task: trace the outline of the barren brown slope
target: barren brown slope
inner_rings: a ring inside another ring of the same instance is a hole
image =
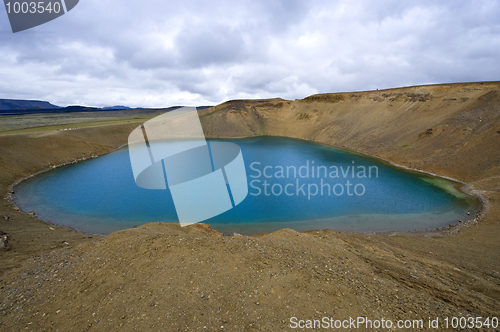
[[[6,272],[0,279],[0,316],[5,330],[161,330],[165,331],[192,330],[288,330],[291,316],[307,319],[319,319],[326,315],[340,320],[363,315],[371,319],[422,319],[427,324],[428,317],[477,316],[500,316],[500,243],[500,194],[499,175],[500,119],[499,84],[488,82],[417,87],[367,92],[319,95],[296,101],[240,101],[230,102],[200,112],[206,135],[218,137],[272,135],[301,137],[382,157],[397,163],[455,178],[470,183],[490,199],[490,208],[477,225],[448,236],[367,235],[323,231],[300,234],[289,229],[258,237],[224,237],[201,224],[181,229],[178,225],[152,224],[115,233],[102,239],[93,238],[75,247],[84,235],[75,235],[69,246],[52,252],[40,246],[37,238],[43,231],[50,235],[54,245],[71,232],[57,228],[51,232],[47,225],[2,205],[2,212],[16,217],[20,222],[0,220],[0,230],[10,228],[16,240],[8,253],[0,253],[3,262],[17,251],[19,258],[32,254],[31,243],[38,243],[41,257],[18,263],[23,267]],[[68,133],[42,137],[22,136],[0,137],[0,149],[9,155],[1,160],[3,190],[8,182],[52,164],[111,150],[126,142],[126,138],[133,125],[74,130]]]
[[[266,135],[299,137],[382,157],[399,164],[437,173],[470,182],[492,177],[497,188],[500,184],[500,133],[500,84],[496,82],[477,83],[424,86],[377,91],[314,95],[302,100],[288,101],[240,101],[228,102],[202,112],[204,129],[207,135],[217,137]]]
[[[104,153],[111,152],[127,142],[128,135],[138,124],[85,128],[68,131],[47,131],[35,133],[0,136],[0,190],[3,198],[9,193],[9,186],[16,181],[44,170],[50,169],[54,166],[89,158]],[[2,200],[0,207],[0,230],[12,236],[9,250],[1,252],[0,275],[14,266],[19,266],[22,261],[34,255],[45,253],[54,248],[66,246],[63,242],[67,242],[72,245],[89,238],[89,234],[77,233],[70,229],[65,229],[58,227],[52,227],[54,231],[50,230],[48,225],[20,211],[14,211],[14,205],[8,200]]]

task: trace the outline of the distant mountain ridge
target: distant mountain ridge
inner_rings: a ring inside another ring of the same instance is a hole
[[[0,99],[0,116],[5,115],[24,115],[31,114],[54,113],[65,113],[88,112],[116,111],[139,110],[163,110],[167,112],[184,106],[174,106],[159,108],[147,108],[141,107],[133,108],[126,106],[116,105],[118,106],[109,106],[100,108],[98,107],[93,107],[74,105],[63,107],[54,105],[46,101],[28,100]],[[199,111],[213,106],[197,106]]]
[[[131,109],[131,108],[127,106],[118,105],[116,106],[110,106],[102,107],[102,109],[111,110],[118,110]]]
[[[0,99],[0,110],[4,110],[25,109],[57,109],[61,107],[52,104],[46,101],[32,100],[26,100],[4,99]]]

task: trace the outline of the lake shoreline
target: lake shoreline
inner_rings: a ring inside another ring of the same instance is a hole
[[[468,218],[465,218],[460,222],[436,229],[430,230],[396,231],[368,231],[364,232],[348,231],[339,231],[341,232],[377,235],[390,235],[388,236],[403,235],[428,237],[445,236],[455,234],[480,222],[482,215],[488,212],[489,200],[470,185],[462,181],[456,179],[409,167],[395,163],[387,159],[372,155],[367,154],[360,151],[347,149],[324,143],[318,142],[312,139],[288,136],[259,135],[261,136],[233,137],[206,137],[206,140],[221,139],[247,139],[263,137],[279,137],[295,139],[301,141],[306,141],[327,147],[350,153],[353,153],[379,161],[384,162],[392,166],[417,173],[429,175],[438,178],[447,180],[462,185],[457,190],[474,198],[479,202],[479,209]],[[59,168],[65,166],[75,164],[109,154],[125,148],[129,144],[124,144],[111,151],[105,152],[59,164],[46,168],[17,180],[8,187],[8,193],[4,198],[13,205],[13,209],[29,215],[27,211],[23,211],[16,203],[14,198],[11,193],[15,191],[15,187],[24,181]],[[34,211],[36,218],[46,224],[66,228],[82,234],[105,237],[110,234],[94,233],[80,230],[74,227],[45,220],[36,217],[36,211]],[[304,231],[304,232],[317,231],[316,229]],[[302,221],[307,221],[310,219],[305,219]]]
[[[85,157],[77,159],[67,162],[51,166],[51,167],[44,169],[27,176],[25,176],[15,181],[15,182],[8,186],[8,192],[4,199],[11,203],[12,207],[15,211],[19,211],[28,215],[29,213],[21,209],[17,204],[13,196],[12,195],[15,191],[16,186],[25,181],[54,170],[58,169],[58,168],[97,158],[101,156],[106,155],[119,150],[127,146],[127,144],[124,144],[119,147],[111,151],[102,153],[96,154],[90,157]],[[35,213],[35,218],[49,225],[66,228],[78,233],[90,235],[95,236],[99,236],[103,237],[107,235],[92,233],[79,230],[73,227],[61,224],[54,223],[50,221],[39,218],[36,215],[36,210]]]
[[[396,163],[388,159],[374,155],[371,155],[358,150],[342,147],[317,141],[317,140],[293,136],[275,135],[261,135],[257,136],[240,136],[228,137],[206,136],[206,139],[243,139],[263,137],[279,137],[290,138],[309,142],[347,152],[354,153],[380,161],[384,162],[398,168],[403,169],[417,173],[429,175],[437,178],[444,179],[461,185],[456,189],[463,193],[476,199],[479,204],[479,209],[474,213],[475,215],[468,218],[464,218],[462,222],[440,230],[394,231],[368,232],[355,232],[362,234],[398,235],[435,236],[441,236],[454,234],[460,231],[478,223],[483,215],[487,214],[490,204],[488,198],[478,190],[477,190],[470,184],[454,178],[423,170],[410,167]]]

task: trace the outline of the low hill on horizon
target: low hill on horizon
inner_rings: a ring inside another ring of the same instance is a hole
[[[0,111],[12,110],[25,109],[57,109],[61,106],[54,105],[49,102],[45,101],[35,100],[28,100],[6,99],[0,99]]]
[[[87,112],[115,111],[138,110],[165,110],[169,111],[185,106],[170,106],[158,108],[139,107],[133,108],[126,106],[117,106],[93,107],[78,105],[71,105],[64,107],[54,105],[47,101],[29,100],[0,99],[0,116],[5,115],[25,115],[30,114],[53,113],[64,113]],[[214,106],[195,106],[200,111]]]
[[[117,105],[115,106],[108,106],[102,107],[102,109],[109,110],[118,110],[131,109],[131,107],[121,105]]]

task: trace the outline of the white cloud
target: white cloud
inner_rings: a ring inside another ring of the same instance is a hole
[[[61,105],[80,104],[99,106],[120,104],[149,107],[216,104],[229,99],[280,97],[291,99],[304,97],[314,93],[372,89],[418,84],[463,81],[496,80],[500,79],[500,4],[496,1],[376,1],[256,1],[219,1],[186,0],[179,2],[155,0],[140,2],[125,0],[87,0],[81,2],[69,13],[51,22],[28,31],[12,34],[4,12],[0,12],[0,98],[42,99]]]

